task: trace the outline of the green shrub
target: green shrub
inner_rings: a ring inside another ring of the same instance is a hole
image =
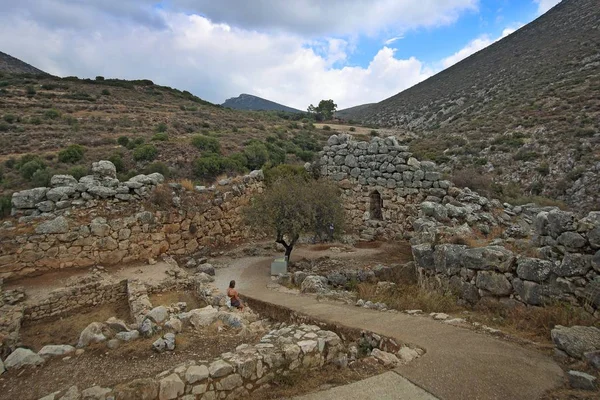
[[[144,173],[146,174],[159,173],[166,177],[170,176],[170,171],[169,167],[165,164],[161,162],[155,162],[150,164],[144,169]]]
[[[85,149],[81,146],[76,144],[74,144],[63,150],[58,153],[58,161],[65,163],[75,163],[83,159]]]
[[[95,80],[98,81],[103,81],[106,79],[102,76],[96,76]]]
[[[8,132],[10,130],[11,126],[8,124],[4,122],[0,122],[0,132]]]
[[[115,166],[117,172],[123,172],[124,170],[124,163],[121,154],[117,153],[113,153],[108,159],[108,161],[111,161]]]
[[[40,160],[33,160],[25,163],[20,166],[19,170],[24,179],[31,180],[36,171],[41,170],[46,168],[44,163]]]
[[[550,170],[549,165],[547,162],[543,162],[536,168],[537,172],[544,176],[549,174]]]
[[[371,136],[374,137],[378,136],[378,131],[376,130],[371,130],[370,133]]]
[[[127,146],[130,140],[127,136],[121,136],[117,139],[117,143],[122,146]]]
[[[15,159],[16,158],[11,157],[4,162],[4,166],[7,168],[12,169],[16,166],[17,162]]]
[[[355,132],[356,130],[356,128],[354,127],[350,127],[349,130],[351,132]]]
[[[282,164],[272,167],[268,167],[263,169],[265,180],[265,182],[268,186],[282,178],[285,179],[295,176],[300,176],[307,180],[310,179],[309,173],[305,170],[303,166],[292,165],[288,164]]]
[[[144,138],[142,137],[137,137],[130,141],[129,142],[126,146],[128,149],[132,150],[141,145],[144,144]]]
[[[157,148],[153,145],[148,144],[144,145],[138,147],[134,150],[133,155],[134,160],[139,161],[151,161],[155,159],[158,153]]]
[[[156,128],[156,132],[161,133],[162,133],[166,132],[168,127],[167,126],[165,123],[159,123]]]
[[[312,161],[314,159],[315,153],[311,151],[307,150],[300,150],[295,153],[297,157],[303,161],[308,162]]]
[[[166,141],[169,139],[167,133],[155,133],[151,139],[153,141]]]
[[[212,153],[207,156],[199,158],[195,161],[194,166],[194,174],[199,178],[204,179],[208,179],[213,178],[221,173],[221,163],[222,157],[217,154]]]
[[[521,150],[514,155],[514,160],[521,161],[530,161],[535,159],[539,157],[538,153],[534,151],[527,151]]]
[[[44,112],[44,117],[48,119],[55,119],[59,118],[61,114],[60,113],[58,110],[54,109],[51,109]]]
[[[4,196],[0,196],[0,217],[6,217],[10,215],[12,207],[12,205],[11,201],[12,195],[6,195]]]
[[[17,117],[15,115],[11,114],[5,114],[3,117],[4,121],[5,121],[10,124],[11,124],[17,121]]]
[[[28,96],[32,96],[36,94],[36,91],[33,86],[29,86],[26,88],[26,92]]]
[[[247,160],[247,167],[252,170],[259,169],[268,161],[269,157],[269,153],[266,145],[262,143],[257,141],[252,141],[244,150],[244,154]]]
[[[103,89],[101,92],[101,94],[105,96],[109,96],[111,94],[109,90],[107,89]]]
[[[34,172],[34,173],[31,178],[31,181],[35,187],[46,187],[50,185],[50,181],[52,176],[52,172],[46,169],[39,169]]]
[[[216,154],[220,153],[220,144],[216,138],[210,137],[203,135],[197,135],[192,138],[192,144],[200,150],[210,153],[214,153]]]
[[[321,128],[326,131],[331,131],[331,127],[327,125],[325,125]]]
[[[88,175],[88,169],[82,166],[73,166],[69,171],[69,175],[71,175],[76,179],[78,180],[82,177]]]
[[[40,125],[42,122],[40,118],[36,116],[37,117],[32,117],[29,122],[34,125]]]

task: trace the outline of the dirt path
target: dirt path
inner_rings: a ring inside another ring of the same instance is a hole
[[[408,365],[397,368],[397,372],[412,382],[440,399],[499,399],[506,400],[539,398],[547,391],[563,384],[563,373],[560,367],[548,357],[534,350],[465,329],[438,322],[426,317],[418,317],[397,313],[393,314],[338,304],[319,302],[313,296],[295,295],[267,289],[272,282],[269,268],[272,257],[244,257],[232,262],[230,268],[217,270],[216,284],[222,288],[232,279],[238,280],[240,292],[245,296],[276,304],[333,323],[361,329],[366,329],[425,349],[427,354]],[[354,257],[370,253],[366,248],[363,252],[355,253]],[[300,248],[293,256],[302,257],[304,253]],[[313,251],[307,251],[309,255],[315,256]]]

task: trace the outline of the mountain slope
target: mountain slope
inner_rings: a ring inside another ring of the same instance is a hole
[[[358,110],[347,117],[372,124],[402,128],[414,132],[413,147],[420,155],[442,162],[455,169],[467,166],[480,166],[497,182],[519,186],[521,193],[542,195],[563,200],[579,208],[597,208],[600,197],[600,136],[600,10],[597,0],[565,0],[541,17],[509,36],[421,83],[373,106]]]
[[[0,52],[0,73],[19,74],[45,74],[47,73],[34,67],[24,62],[5,53]]]
[[[228,99],[221,105],[233,109],[243,110],[264,111],[281,111],[293,113],[300,113],[302,111],[265,99],[253,95],[245,94],[241,94],[240,96]]]
[[[350,107],[345,109],[339,110],[335,112],[335,117],[343,119],[348,120],[352,119],[353,115],[357,114],[358,113],[364,113],[370,107],[376,104],[377,103],[369,103],[365,104],[359,105],[352,107]]]

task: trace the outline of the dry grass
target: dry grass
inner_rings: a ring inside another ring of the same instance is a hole
[[[582,309],[568,304],[559,302],[543,307],[529,307],[521,306],[513,308],[507,308],[501,305],[493,306],[494,305],[477,306],[471,318],[472,320],[500,328],[508,333],[514,334],[531,340],[549,343],[551,341],[550,332],[556,325],[571,326],[575,325],[594,326],[600,327],[600,321]]]
[[[162,209],[170,208],[173,206],[172,193],[171,189],[166,185],[158,185],[152,192],[150,197],[150,201],[153,205],[157,206]]]
[[[376,294],[377,285],[362,283],[357,286],[358,297],[364,300],[369,300],[375,302],[383,302],[389,307],[397,310],[420,309],[424,312],[453,312],[460,311],[461,307],[457,305],[457,298],[452,295],[423,289],[416,285],[399,285],[386,293]]]
[[[189,179],[181,179],[179,182],[183,188],[189,191],[193,191],[195,187],[195,186],[194,182]]]
[[[471,248],[482,247],[488,246],[492,241],[496,239],[501,238],[504,232],[504,228],[500,226],[496,226],[491,229],[490,233],[486,235],[477,229],[473,229],[472,236],[468,237],[460,237],[456,236],[449,238],[449,242],[455,244],[461,244],[466,245]]]

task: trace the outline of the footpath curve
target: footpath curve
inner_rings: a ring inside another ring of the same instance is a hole
[[[457,400],[475,399],[492,400],[538,399],[547,391],[563,384],[563,373],[560,367],[549,357],[535,350],[466,329],[434,321],[426,317],[411,316],[400,313],[388,313],[329,302],[319,302],[312,296],[288,294],[268,289],[267,285],[272,283],[269,274],[270,257],[237,259],[229,268],[217,270],[215,285],[224,289],[232,278],[238,282],[237,287],[243,296],[278,305],[329,323],[367,330],[396,339],[400,342],[413,344],[426,350],[426,354],[408,364],[394,369],[401,376],[440,399]]]

